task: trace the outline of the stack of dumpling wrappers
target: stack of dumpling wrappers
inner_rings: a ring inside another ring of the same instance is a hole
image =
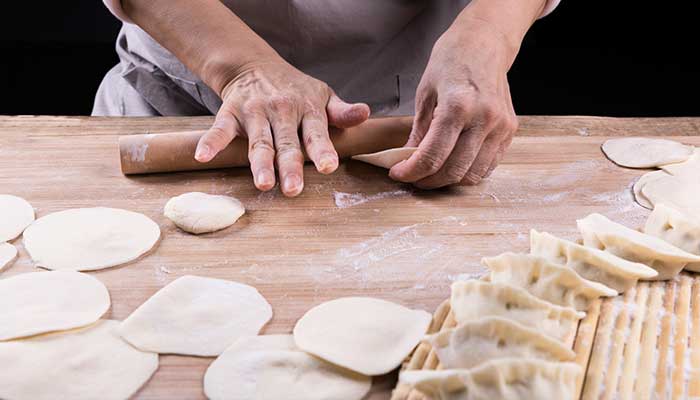
[[[639,280],[671,280],[683,269],[700,272],[700,219],[663,204],[657,204],[641,232],[616,223],[599,214],[592,214],[576,222],[583,239],[577,243],[532,230],[530,234],[530,254],[507,253],[481,260],[491,273],[479,279],[453,282],[450,305],[456,326],[428,336],[424,340],[433,350],[439,361],[437,370],[405,370],[401,372],[399,387],[411,387],[431,399],[575,399],[583,370],[573,360],[576,354],[570,349],[579,323],[595,298],[617,296],[635,286]]]

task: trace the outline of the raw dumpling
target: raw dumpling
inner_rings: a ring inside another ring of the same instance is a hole
[[[293,331],[296,344],[301,349],[332,363],[368,376],[381,375],[389,372],[398,367],[420,341],[428,329],[432,319],[431,314],[421,310],[414,310],[380,299],[364,297],[345,297],[325,302],[309,310],[297,323]]]
[[[663,203],[696,216],[700,216],[700,202],[697,201],[700,196],[700,175],[696,172],[695,174],[677,175],[665,177],[648,182],[642,189],[642,193],[649,201],[653,205]]]
[[[232,225],[245,213],[245,209],[242,203],[237,199],[232,197],[220,195],[214,195],[198,192],[190,192],[171,198],[166,204],[164,210],[164,215],[184,231],[195,234],[207,233],[217,231],[228,227]]]
[[[493,359],[502,358],[535,358],[550,361],[568,361],[574,358],[575,353],[560,342],[519,323],[499,317],[485,317],[480,319],[464,323],[455,328],[441,331],[436,334],[427,336],[425,341],[431,344],[437,355],[442,367],[446,369],[462,368],[467,369],[475,367]]]
[[[578,321],[585,316],[585,312],[579,312],[572,308],[559,306],[540,299],[532,295],[523,289],[511,285],[473,280],[457,281],[452,284],[451,297],[451,308],[457,323],[462,324],[489,316],[497,316],[512,320],[543,333],[562,342],[567,342],[575,331]]]
[[[209,367],[204,377],[204,390],[207,397],[212,400],[226,400],[230,399],[245,400],[276,400],[280,399],[299,400],[330,400],[334,399],[357,400],[363,399],[371,387],[371,378],[347,370],[321,360],[298,349],[295,345],[293,335],[265,335],[240,338],[220,355]]]
[[[500,256],[482,259],[482,263],[490,269],[490,282],[505,283],[524,288],[530,293],[542,299],[561,306],[572,307],[578,310],[587,310],[590,302],[600,297],[609,297],[618,295],[617,291],[597,282],[591,281],[583,278],[572,269],[555,264],[544,258],[527,254],[505,253]]]
[[[389,169],[400,162],[410,158],[413,153],[417,150],[417,147],[405,147],[401,148],[394,148],[375,153],[356,155],[351,159],[360,161],[384,168]]]
[[[681,212],[664,204],[657,204],[647,221],[643,231],[647,234],[657,237],[690,253],[700,255],[700,219]],[[691,271],[700,272],[700,262],[686,264],[685,269]]]
[[[653,268],[658,272],[658,276],[653,279],[662,280],[672,279],[689,263],[700,263],[700,257],[686,252],[657,237],[645,234],[616,223],[601,215],[594,213],[576,222],[584,240],[584,245],[605,251],[631,261],[645,264]]]
[[[619,292],[623,292],[634,286],[639,279],[649,279],[654,278],[658,275],[657,271],[643,264],[628,261],[612,254],[593,248],[586,247],[554,236],[547,233],[541,233],[531,229],[530,237],[531,241],[531,254],[541,256],[554,262],[572,269],[584,278],[599,282]]]
[[[491,361],[471,370],[414,370],[404,371],[400,374],[399,382],[411,385],[434,400],[508,400],[541,399],[573,400],[576,396],[576,383],[582,372],[580,366],[574,363],[549,362],[535,359],[501,359]]]
[[[638,204],[645,208],[650,209],[654,208],[653,204],[644,195],[642,191],[644,187],[650,182],[666,177],[670,175],[664,171],[655,170],[647,173],[643,175],[634,183],[633,188],[633,192],[635,200]]]
[[[671,140],[650,138],[632,137],[627,138],[611,139],[602,144],[602,150],[609,159],[618,165],[631,168],[647,168],[656,167],[668,164],[683,162],[693,155],[693,147],[682,144]]]

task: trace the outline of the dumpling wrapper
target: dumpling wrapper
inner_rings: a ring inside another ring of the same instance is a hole
[[[494,283],[477,280],[466,280],[452,283],[450,303],[456,322],[462,324],[490,316],[494,316],[512,320],[530,328],[534,329],[559,341],[566,343],[575,335],[575,330],[579,320],[585,317],[585,313],[569,307],[562,307],[540,299],[521,288],[503,283]]]
[[[9,243],[0,243],[0,271],[9,266],[16,258],[18,253],[16,247]]]
[[[577,382],[582,372],[581,367],[574,363],[549,362],[535,359],[497,359],[472,369],[432,370],[412,370],[402,371],[399,377],[399,383],[410,385],[434,399],[445,400],[496,400],[551,399],[575,399]]]
[[[232,281],[194,276],[182,276],[157,292],[120,324],[119,333],[125,340],[141,350],[165,354],[175,354],[201,356],[216,356],[220,354],[240,337],[257,335],[262,328],[272,317],[272,307],[254,287]]]
[[[158,225],[143,214],[120,209],[99,207],[95,208],[82,208],[65,210],[47,215],[38,219],[25,230],[23,238],[25,247],[37,266],[53,270],[67,270],[88,271],[112,267],[133,261],[151,250],[160,238],[160,230]]]
[[[653,211],[648,218],[644,228],[644,232],[649,235],[655,236],[671,244],[692,254],[700,255],[700,219],[688,214],[677,210],[664,204],[657,204]],[[700,272],[700,263],[695,262],[686,264],[685,269],[691,271]]]
[[[672,279],[689,263],[700,263],[700,257],[689,253],[657,237],[645,234],[612,221],[602,215],[594,213],[576,222],[583,237],[584,245],[602,250],[634,262],[638,262],[654,268],[659,274],[653,280],[665,280]]]
[[[571,268],[584,278],[601,283],[621,293],[631,288],[641,279],[652,279],[658,276],[658,271],[643,264],[629,261],[610,253],[601,250],[580,245],[554,236],[545,232],[540,233],[533,229],[530,233],[531,254],[546,258],[555,263]]]
[[[649,200],[643,193],[642,190],[648,183],[665,177],[670,175],[664,171],[655,170],[647,173],[643,175],[634,183],[633,188],[633,192],[635,200],[639,205],[650,210],[654,208],[653,204]]]
[[[164,210],[164,215],[180,228],[188,233],[199,234],[213,232],[226,228],[234,224],[245,212],[245,208],[239,200],[230,196],[214,195],[198,192],[190,192],[171,198],[166,204]]]
[[[0,243],[12,240],[21,235],[25,228],[31,224],[35,218],[34,208],[25,200],[17,196],[0,194]]]
[[[624,167],[635,168],[651,168],[685,161],[692,156],[694,148],[674,141],[663,139],[632,137],[627,138],[611,139],[603,143],[602,150],[608,158],[616,164]]]
[[[364,297],[345,297],[323,303],[311,309],[299,320],[294,328],[294,339],[299,348],[332,363],[364,375],[372,376],[385,374],[397,368],[419,342],[429,328],[432,318],[431,314],[421,310],[414,310],[380,299]]]
[[[351,158],[354,160],[361,161],[369,164],[387,169],[391,169],[395,165],[402,161],[407,160],[419,148],[415,147],[404,147],[400,148],[395,148],[382,151],[376,153],[356,155]]]
[[[588,280],[582,277],[572,269],[553,263],[547,259],[529,254],[505,253],[496,257],[482,258],[482,263],[490,269],[489,278],[491,282],[509,284],[520,287],[539,298],[557,305],[574,308],[581,311],[586,311],[592,301],[600,297],[610,297],[619,295],[617,291],[600,283]]]
[[[654,180],[649,182],[642,188],[642,192],[652,205],[663,203],[698,217],[700,217],[700,180],[700,172],[697,172],[693,175],[685,175],[669,176]]]
[[[122,340],[115,331],[119,321],[103,320],[82,329],[49,334],[16,341],[0,342],[0,364],[6,367],[0,369],[0,399],[29,399],[36,400],[81,399],[122,400],[130,399],[150,378],[158,367],[158,355],[139,351]]]
[[[692,156],[685,161],[674,164],[670,164],[661,166],[660,168],[669,174],[676,176],[690,176],[697,175],[700,170],[700,148],[696,147]]]
[[[570,361],[575,357],[575,353],[560,342],[533,329],[514,321],[499,317],[485,317],[480,319],[463,323],[458,326],[426,337],[425,341],[430,344],[435,351],[443,369],[467,369],[475,367],[494,359],[507,358],[534,358],[549,361]]]
[[[97,321],[110,308],[110,298],[106,287],[97,279],[89,275],[72,271],[52,271],[48,272],[36,272],[17,275],[0,280],[0,341],[31,336],[55,331],[72,329],[89,325]]]
[[[204,377],[204,390],[207,397],[213,400],[276,400],[280,399],[301,400],[329,400],[333,399],[360,400],[367,394],[371,386],[371,378],[361,375],[326,362],[302,351],[297,348],[292,335],[266,335],[240,338],[220,355],[208,368]]]

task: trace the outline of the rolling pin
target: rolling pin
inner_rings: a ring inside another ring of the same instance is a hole
[[[206,131],[202,130],[165,133],[128,135],[119,137],[120,160],[122,173],[126,175],[167,172],[188,171],[219,168],[242,167],[248,165],[248,143],[245,137],[237,137],[227,147],[208,163],[201,163],[195,160],[194,155],[198,141]],[[331,128],[330,137],[341,159],[350,157],[357,154],[371,153],[401,146],[405,144],[412,127],[413,117],[391,117],[371,119],[362,124],[352,128],[344,129]]]

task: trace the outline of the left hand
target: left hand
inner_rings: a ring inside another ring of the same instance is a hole
[[[518,126],[518,121],[513,108],[506,74],[518,50],[513,51],[504,36],[484,21],[476,20],[464,27],[450,27],[435,44],[428,64],[417,90],[415,114],[413,128],[406,146],[419,147],[412,157],[394,166],[390,171],[390,177],[396,180],[413,184],[421,189],[431,189],[459,183],[474,185],[489,175],[498,164],[509,145]]]

